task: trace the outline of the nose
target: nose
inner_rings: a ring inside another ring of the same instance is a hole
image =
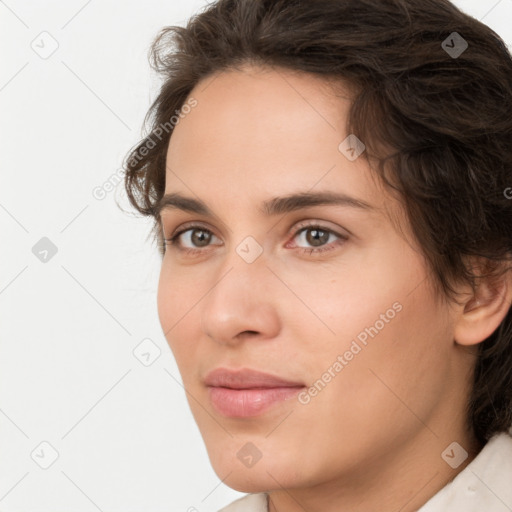
[[[251,263],[244,261],[233,248],[232,254],[226,258],[221,268],[216,275],[212,288],[202,301],[201,320],[202,330],[209,338],[217,343],[229,346],[234,346],[249,338],[262,340],[274,338],[278,334],[280,327],[280,318],[277,303],[279,282],[266,265],[264,254]]]

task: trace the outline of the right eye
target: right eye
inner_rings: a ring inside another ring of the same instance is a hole
[[[197,247],[207,247],[213,236],[215,236],[211,231],[200,225],[192,225],[180,230],[169,239],[165,239],[166,245],[169,244],[173,247],[188,254],[202,252],[204,252]],[[188,239],[191,246],[189,247],[183,245],[182,238]],[[183,237],[186,233],[187,237]]]

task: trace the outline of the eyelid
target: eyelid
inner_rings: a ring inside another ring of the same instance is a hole
[[[202,228],[213,233],[216,236],[213,228],[204,223],[200,221],[190,221],[180,225],[176,228],[175,228],[167,238],[170,239],[185,231],[189,229],[196,228]]]
[[[287,236],[298,234],[302,230],[309,227],[310,228],[319,227],[319,228],[332,233],[341,238],[348,238],[352,235],[345,229],[337,227],[333,228],[328,225],[328,221],[311,219],[306,221],[299,221],[298,223],[294,223],[288,232]],[[343,231],[341,233],[338,231]]]
[[[314,227],[319,225],[323,228],[342,238],[347,238],[353,235],[344,228],[345,233],[338,233],[336,228],[332,228],[324,224],[328,221],[321,220],[309,219],[310,220],[295,222],[287,232],[286,236],[296,235],[302,228],[310,227]],[[170,239],[190,228],[203,228],[216,236],[214,230],[206,224],[199,221],[189,221],[182,224],[172,231],[172,233],[166,238]]]

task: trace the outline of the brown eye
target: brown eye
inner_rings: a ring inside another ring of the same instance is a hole
[[[298,237],[304,245],[298,245],[298,247],[301,251],[311,253],[319,253],[333,249],[337,246],[343,244],[348,238],[322,226],[318,225],[305,225],[299,227],[294,236],[294,239]],[[331,236],[335,239],[330,243],[328,243]]]
[[[329,241],[330,232],[315,228],[309,228],[303,231],[310,233],[306,237],[306,241],[310,244],[314,246],[323,245]]]
[[[202,227],[191,227],[180,231],[166,241],[181,248],[188,249],[186,248],[204,247],[208,246],[212,238],[213,233],[210,231]],[[189,242],[193,247],[189,247],[183,244],[183,238],[188,238]],[[184,237],[185,233],[189,236]]]
[[[191,229],[192,233],[190,238],[193,245],[200,247],[206,246],[210,243],[212,233],[204,229],[199,229]]]

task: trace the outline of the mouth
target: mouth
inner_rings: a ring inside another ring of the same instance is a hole
[[[293,397],[306,387],[303,383],[284,379],[267,373],[246,369],[235,371],[222,368],[218,368],[207,375],[204,381],[208,389],[209,398],[217,412],[228,417],[251,417],[259,415],[271,408],[279,405]]]

